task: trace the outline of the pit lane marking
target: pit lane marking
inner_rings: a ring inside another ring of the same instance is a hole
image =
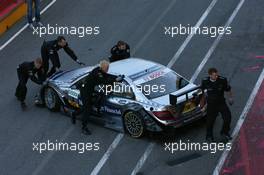
[[[171,9],[173,7],[177,0],[173,0],[168,6],[162,13],[158,18],[156,21],[143,37],[141,39],[135,47],[132,53],[130,54],[133,55],[134,55],[136,51],[140,48],[141,48],[142,45],[149,36],[154,30],[155,28],[156,30],[157,25],[160,24],[161,21],[165,16]]]
[[[131,175],[137,175],[142,166],[152,151],[154,147],[155,144],[154,143],[150,143],[144,153],[139,160],[132,172]]]
[[[233,131],[232,134],[233,139],[231,140],[231,144],[232,146],[237,137],[239,133],[239,131],[246,118],[247,115],[252,105],[261,85],[264,80],[264,68],[263,68],[261,73],[256,84],[255,85],[253,90],[250,95],[245,107],[244,108],[241,114]],[[219,175],[226,159],[230,151],[226,150],[225,150],[222,154],[219,160],[217,165],[214,170],[213,175]]]
[[[218,36],[212,45],[203,59],[193,75],[190,81],[193,82],[196,80],[199,74],[205,65],[220,42],[221,38],[222,40],[223,34],[219,34]],[[235,9],[232,14],[229,18],[224,27],[229,27],[234,19],[241,8],[245,1],[246,0],[241,0]]]
[[[30,25],[28,23],[26,24],[17,32],[9,39],[0,47],[0,51],[1,51],[9,44],[18,36]],[[41,15],[51,7],[56,1],[57,0],[51,0],[53,1],[49,3],[40,13]],[[35,17],[32,19],[35,20]]]
[[[201,71],[204,67],[206,63],[209,59],[219,43],[222,38],[223,35],[219,35],[210,48],[200,64],[191,78],[190,82],[194,82],[198,76]],[[181,54],[186,47],[189,42],[193,36],[191,33],[186,39],[174,56],[170,61],[167,67],[171,68],[178,59]],[[143,166],[147,158],[150,154],[153,149],[153,145],[152,147],[148,146],[140,160],[138,162],[136,166],[133,170],[131,174],[131,175],[135,175]],[[229,18],[225,25],[225,27],[228,27],[233,21],[235,17],[238,13],[244,3],[245,0],[241,0]],[[211,3],[198,22],[195,24],[200,26],[205,18],[203,16],[205,15],[207,16],[217,1],[218,0],[215,0],[216,2],[212,1]],[[154,142],[149,144],[153,144],[154,146]],[[214,5],[211,7],[212,3]],[[204,18],[202,21],[201,18]],[[218,174],[213,174],[216,175]]]
[[[180,47],[168,64],[167,67],[171,68],[174,64],[179,58],[182,53],[192,38],[196,32],[196,31],[200,26],[206,18],[217,2],[219,0],[213,0],[208,7],[199,20],[194,27],[195,29],[195,31],[193,33],[189,34],[187,38],[186,38],[184,42]]]
[[[90,175],[97,175],[101,169],[112,153],[118,145],[119,143],[122,139],[124,135],[125,134],[119,133],[116,137],[112,143],[109,147],[107,151],[105,152],[103,156],[98,163],[91,173]]]

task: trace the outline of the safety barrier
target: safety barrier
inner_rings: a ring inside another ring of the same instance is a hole
[[[0,0],[0,13],[6,9],[15,2],[17,1],[15,0],[16,1],[12,0]]]
[[[25,2],[25,0],[0,0],[0,35],[4,33],[7,30],[16,22],[22,17],[26,14],[26,10],[27,8]]]

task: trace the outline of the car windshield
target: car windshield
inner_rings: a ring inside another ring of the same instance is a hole
[[[158,71],[148,75],[148,77],[153,78],[143,83],[137,84],[137,88],[140,88],[142,93],[149,99],[152,99],[157,98],[162,96],[167,95],[176,91],[186,86],[186,85],[190,83],[185,79],[174,72],[173,71],[161,72],[163,71]],[[157,78],[154,77],[156,76]]]

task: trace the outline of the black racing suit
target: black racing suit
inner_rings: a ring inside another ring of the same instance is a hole
[[[92,95],[94,91],[94,88],[98,85],[110,85],[114,83],[116,80],[117,78],[118,77],[104,72],[99,68],[101,67],[95,67],[87,77],[84,83],[80,89],[80,92],[83,104],[83,112],[82,119],[83,127],[86,127],[89,115],[90,117],[92,110],[93,103],[92,105]],[[100,92],[103,93],[105,92]]]
[[[110,62],[112,62],[128,58],[130,57],[130,48],[128,44],[126,44],[126,49],[122,50],[120,50],[116,44],[111,50],[111,57],[109,58]]]
[[[225,100],[224,93],[226,90],[227,92],[231,91],[231,88],[226,78],[219,76],[216,81],[211,81],[209,77],[206,77],[206,78],[202,80],[202,86],[201,86],[203,90],[207,89],[207,105],[208,103],[207,110],[207,123],[206,121],[207,131],[206,138],[213,138],[213,129],[214,123],[219,112],[220,113],[221,113],[223,120],[223,124],[221,132],[221,134],[229,135],[230,126],[231,120],[231,113],[228,106],[227,105]]]
[[[77,57],[73,51],[68,45],[68,42],[65,47],[60,47],[58,44],[58,40],[53,40],[51,41],[44,41],[42,46],[41,49],[41,54],[43,61],[43,65],[45,73],[47,76],[48,77],[55,73],[57,68],[60,68],[61,64],[60,63],[59,56],[57,52],[59,49],[63,48],[66,53],[75,61],[77,61],[78,58]],[[49,60],[51,60],[53,66],[49,72],[48,73],[49,67]]]
[[[38,69],[35,68],[34,63],[35,62],[25,62],[21,64],[20,64],[17,69],[17,73],[19,81],[18,86],[17,84],[15,95],[19,101],[23,102],[25,99],[27,91],[27,89],[26,85],[29,78],[34,82],[41,85],[44,80],[43,74],[44,72],[42,68]],[[37,74],[37,78],[36,76],[35,74]]]

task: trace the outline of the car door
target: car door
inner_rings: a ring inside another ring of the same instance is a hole
[[[120,83],[114,83],[114,85],[112,85],[112,90],[110,94],[109,94],[103,99],[100,111],[101,111],[102,115],[106,122],[106,127],[109,127],[116,130],[123,130],[122,110],[122,106],[123,106],[134,101],[135,100],[135,96],[132,90],[126,81],[124,81]]]

